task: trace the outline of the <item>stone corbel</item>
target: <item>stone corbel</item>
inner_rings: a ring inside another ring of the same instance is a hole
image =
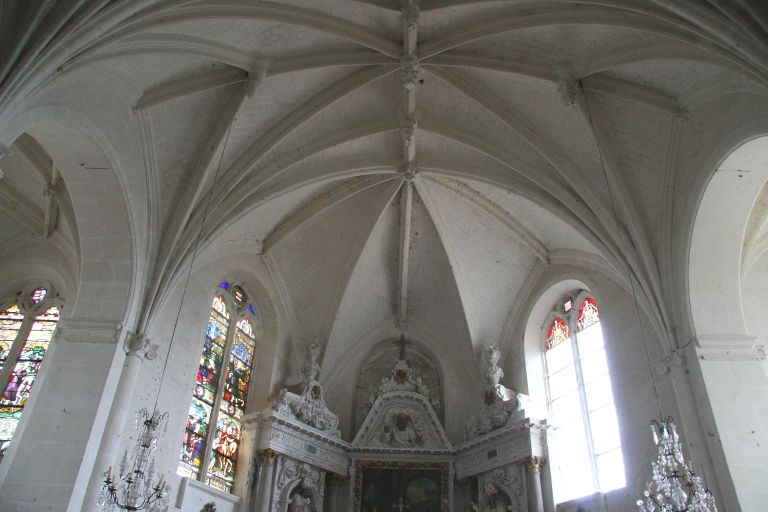
[[[684,353],[686,347],[681,347],[669,353],[660,361],[656,365],[655,370],[658,375],[669,375],[675,373],[681,373],[687,371],[687,364],[686,357]]]
[[[150,342],[150,339],[142,333],[131,331],[126,334],[124,345],[124,349],[127,354],[134,353],[143,357],[148,360],[153,360],[157,358],[159,346]]]
[[[701,335],[696,337],[696,350],[699,358],[703,360],[712,361],[762,361],[766,359],[767,353],[765,344],[756,343],[756,337],[743,335]]]

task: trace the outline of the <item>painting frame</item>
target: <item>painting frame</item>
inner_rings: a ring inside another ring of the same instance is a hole
[[[363,478],[365,471],[369,469],[406,470],[416,471],[421,470],[438,471],[440,484],[440,512],[449,512],[449,498],[450,494],[449,479],[449,463],[436,461],[402,461],[380,460],[355,460],[355,477],[353,491],[353,512],[362,512]]]

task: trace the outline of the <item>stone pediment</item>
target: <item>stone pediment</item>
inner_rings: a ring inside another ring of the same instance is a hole
[[[366,417],[352,444],[353,449],[397,451],[436,451],[451,450],[452,447],[429,399],[423,395],[416,392],[404,391],[392,391],[378,396]]]

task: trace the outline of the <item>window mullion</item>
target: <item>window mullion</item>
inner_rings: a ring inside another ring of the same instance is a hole
[[[578,326],[573,326],[575,327],[572,331],[572,347],[574,360],[574,364],[582,412],[582,418],[585,431],[585,436],[587,444],[588,454],[590,458],[590,468],[592,475],[593,484],[596,491],[600,489],[598,480],[596,458],[588,405],[586,395],[586,388],[583,374],[581,366],[581,362],[578,344],[578,336],[577,332]]]
[[[27,311],[15,338],[9,350],[4,367],[0,373],[0,396],[4,393],[9,380],[29,334],[34,323],[36,313]]]
[[[201,464],[198,480],[206,482],[207,477],[214,437],[218,423],[218,418],[220,411],[220,407],[224,392],[224,388],[231,350],[237,327],[237,319],[235,315],[232,315],[232,321],[230,321],[225,348],[222,357],[222,361],[217,388],[217,393],[213,405],[209,425],[209,429],[206,437],[204,457]]]

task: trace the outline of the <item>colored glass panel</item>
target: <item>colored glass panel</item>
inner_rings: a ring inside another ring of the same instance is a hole
[[[580,307],[577,325],[579,332],[591,326],[599,321],[599,316],[596,299],[589,297],[585,299]]]
[[[570,338],[570,330],[565,320],[560,317],[555,317],[548,331],[546,346],[546,350],[551,349]]]
[[[196,476],[198,473],[204,457],[206,438],[211,417],[211,406],[197,399],[193,398],[188,413],[180,458],[179,470],[180,474],[187,476]]]
[[[2,370],[11,347],[17,336],[22,324],[24,316],[16,304],[10,306],[5,310],[0,313],[0,370]]]
[[[47,291],[45,288],[41,287],[34,290],[31,295],[31,299],[34,304],[37,304],[44,300],[47,295]]]
[[[256,348],[253,324],[247,319],[240,319],[236,325],[231,325],[225,299],[218,295],[213,302],[197,377],[193,400],[185,430],[177,473],[182,476],[198,479],[203,475],[205,483],[226,492],[232,492],[235,478],[237,454],[242,426],[241,419],[244,413],[251,380],[251,372]],[[238,297],[235,293],[239,287],[231,287],[232,298],[237,306]],[[247,297],[241,289],[239,300],[246,304]],[[206,453],[209,457],[204,474],[202,466]],[[211,424],[215,424],[215,431],[211,431]],[[218,410],[213,409],[218,399]],[[226,367],[222,366],[226,354]],[[221,371],[225,372],[221,379]]]
[[[9,445],[21,416],[22,412],[21,408],[17,407],[0,407],[0,453],[4,453]]]
[[[207,483],[226,492],[231,492],[234,482],[236,470],[237,454],[240,439],[241,423],[225,413],[220,413],[212,446],[207,478]]]
[[[52,307],[36,317],[0,399],[0,450],[4,451],[9,444],[27,401],[33,384],[37,375],[50,342],[53,336],[60,313],[56,307]]]
[[[234,299],[235,305],[239,308],[244,307],[248,299],[246,294],[240,286],[234,286],[232,290],[232,295]]]

